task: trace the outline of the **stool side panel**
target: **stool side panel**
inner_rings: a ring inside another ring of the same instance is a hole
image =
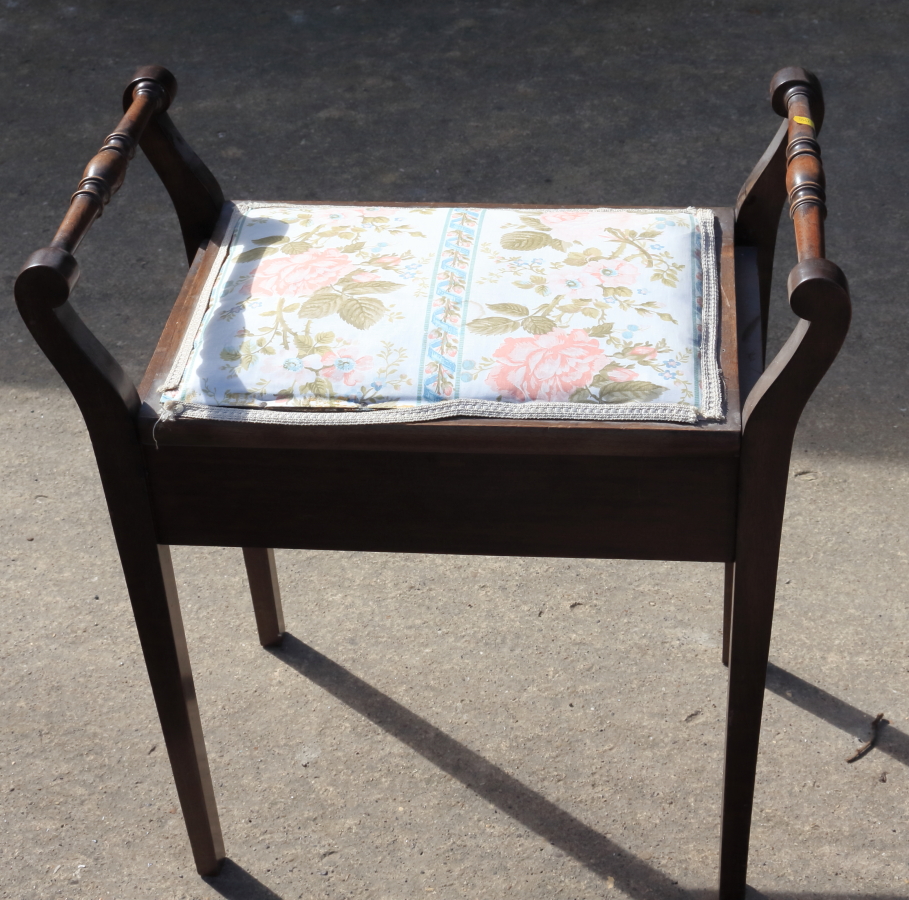
[[[624,558],[723,561],[733,560],[738,469],[738,458],[526,456],[511,458],[493,454],[419,453],[210,449],[169,447],[146,455],[161,543],[310,549],[595,558]]]

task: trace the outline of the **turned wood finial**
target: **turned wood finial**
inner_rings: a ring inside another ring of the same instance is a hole
[[[76,191],[72,196],[69,209],[50,246],[71,253],[78,247],[93,221],[101,215],[105,206],[123,183],[128,165],[134,154],[144,129],[153,115],[166,111],[176,93],[176,81],[167,70],[157,66],[141,68],[126,89],[130,100],[124,115],[114,132],[108,135],[99,151],[87,165]]]
[[[816,136],[822,124],[824,112],[823,96],[819,81],[812,73],[795,66],[778,71],[771,81],[771,99],[774,110],[789,121],[786,182],[800,261],[825,256],[823,220],[827,216],[825,182],[820,149]]]

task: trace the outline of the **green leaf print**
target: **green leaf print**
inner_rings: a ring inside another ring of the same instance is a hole
[[[556,327],[556,323],[548,317],[535,315],[524,318],[521,323],[524,330],[531,334],[538,335],[546,334],[550,332]]]
[[[300,356],[306,356],[313,350],[314,344],[312,337],[306,334],[295,334],[293,339],[297,350]]]
[[[499,317],[488,317],[475,320],[467,324],[468,330],[474,333],[484,335],[495,335],[506,334],[515,331],[520,325],[520,321]]]
[[[527,215],[520,215],[519,218],[523,224],[532,228],[545,231],[550,231],[551,229],[547,226],[542,225],[540,218]]]
[[[342,319],[360,330],[364,330],[377,323],[385,315],[386,309],[382,301],[374,297],[346,296],[340,307],[339,312]]]
[[[273,244],[284,243],[290,240],[284,235],[274,235],[262,238],[253,239],[252,243],[260,246]]]
[[[235,263],[244,263],[259,260],[267,256],[272,255],[278,252],[276,247],[264,246],[266,247],[257,247],[246,251],[238,255],[235,260]]]
[[[342,289],[345,294],[350,295],[359,295],[381,293],[381,294],[388,293],[398,290],[402,285],[386,281],[373,281],[369,282],[356,282],[348,284],[344,284]]]
[[[528,251],[537,250],[550,245],[552,240],[548,234],[534,231],[517,231],[502,236],[500,243],[503,248],[507,250]]]
[[[497,303],[488,305],[488,309],[492,311],[501,313],[512,316],[525,317],[530,314],[530,310],[526,307],[520,304],[512,303]]]
[[[336,313],[340,310],[343,297],[329,287],[324,287],[316,291],[311,298],[300,305],[297,315],[307,318],[321,318]]]
[[[608,403],[648,402],[656,399],[669,388],[648,382],[636,381],[628,382],[609,382],[599,388],[600,402]]]
[[[302,239],[282,245],[279,249],[284,253],[288,255],[292,255],[301,254],[311,249],[313,245]]]
[[[564,261],[566,265],[577,267],[581,267],[587,265],[588,261],[588,257],[584,254],[576,251],[568,254]]]

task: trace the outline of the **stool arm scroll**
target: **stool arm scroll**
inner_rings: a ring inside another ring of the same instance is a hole
[[[78,264],[71,254],[49,246],[31,255],[16,281],[14,290],[17,305],[24,321],[38,344],[70,389],[84,418],[97,460],[115,533],[132,525],[136,500],[123,502],[130,491],[123,488],[125,484],[145,498],[144,470],[136,425],[140,402],[135,386],[116,361],[88,328],[68,301],[70,292],[78,278]]]
[[[117,362],[83,322],[69,302],[69,295],[79,276],[78,263],[70,253],[55,247],[47,247],[31,255],[17,278],[14,289],[16,302],[23,319],[36,341],[70,389],[84,417],[94,442],[97,430],[113,416],[125,414],[131,418],[138,413],[139,399],[136,388]]]
[[[833,263],[821,257],[798,262],[789,274],[788,282],[790,307],[800,319],[789,338],[758,380],[743,408],[743,435],[770,425],[763,420],[769,414],[775,422],[774,429],[786,428],[793,434],[804,406],[836,357],[848,331],[851,318],[851,303],[845,274]]]

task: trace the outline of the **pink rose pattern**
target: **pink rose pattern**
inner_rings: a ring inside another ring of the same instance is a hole
[[[263,261],[257,268],[251,280],[247,282],[244,291],[252,295],[264,296],[287,295],[299,296],[334,283],[341,276],[348,273],[354,266],[348,256],[333,249],[323,250],[310,250],[298,256]]]
[[[487,382],[495,390],[518,402],[531,401],[566,401],[576,389],[590,382],[607,360],[598,341],[581,329],[575,329],[568,333],[554,331],[542,336],[527,338],[508,338],[494,353],[495,364],[487,377]]]
[[[544,337],[506,340],[491,354],[487,384],[502,391],[502,398],[520,402],[546,397],[588,403],[654,402],[673,386],[682,402],[695,401],[697,386],[690,383],[692,347],[674,353],[664,334],[647,335],[651,327],[639,317],[655,318],[680,325],[663,299],[651,295],[653,282],[675,290],[686,267],[664,246],[667,230],[678,225],[671,217],[628,210],[562,209],[518,214],[501,240],[503,250],[542,251],[549,248],[562,255],[561,259],[499,256],[499,265],[513,276],[512,285],[528,292],[528,303],[488,304],[487,313],[471,320],[467,327],[483,335],[521,330]],[[597,370],[584,373],[584,368],[556,350],[582,336],[600,348]],[[696,284],[702,285],[699,254],[694,253],[693,266]],[[616,328],[616,313],[630,314],[628,324]],[[696,289],[694,319],[700,310]],[[580,317],[589,319],[579,331]],[[556,374],[541,376],[554,366]]]
[[[203,326],[220,349],[216,354],[196,352],[182,387],[167,396],[225,405],[364,408],[406,406],[459,398],[496,399],[509,403],[672,403],[697,406],[701,258],[684,253],[697,226],[688,212],[646,214],[620,210],[463,210],[303,206],[258,209],[240,221],[232,249],[212,295],[214,302]],[[673,292],[680,283],[685,289],[677,301]]]

